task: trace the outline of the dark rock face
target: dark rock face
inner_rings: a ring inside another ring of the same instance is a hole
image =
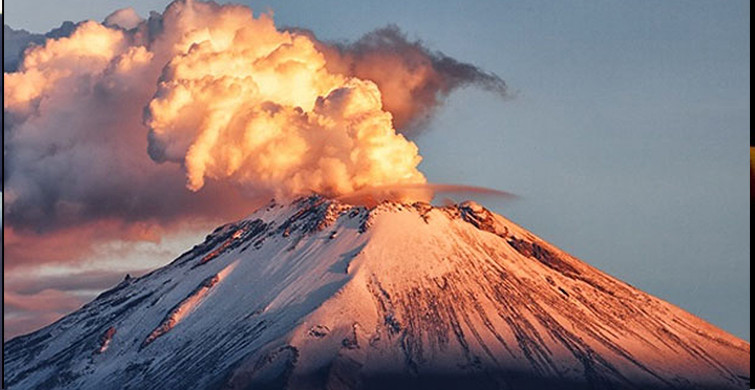
[[[559,256],[550,251],[536,242],[529,242],[525,240],[513,237],[507,241],[512,247],[525,256],[535,258],[543,264],[565,275],[569,276],[580,275],[579,271],[564,261],[559,258]]]

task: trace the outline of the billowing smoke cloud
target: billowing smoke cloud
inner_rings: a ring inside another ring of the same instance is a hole
[[[228,218],[248,212],[262,197],[286,197],[314,192],[335,196],[372,186],[425,183],[425,177],[416,169],[421,159],[416,146],[401,134],[410,134],[453,89],[471,83],[504,95],[507,89],[501,78],[427,49],[419,42],[409,42],[395,26],[378,30],[351,44],[332,45],[318,41],[309,31],[277,30],[269,15],[254,17],[250,9],[242,6],[176,0],[161,14],[153,13],[144,21],[131,10],[116,11],[104,23],[80,22],[70,34],[27,49],[17,72],[4,74],[4,150],[5,220],[12,228],[44,232],[68,226],[91,225],[93,221],[151,221],[166,223],[192,218]]]
[[[354,43],[330,45],[319,43],[318,47],[326,57],[326,66],[330,71],[373,81],[379,86],[384,108],[393,115],[394,125],[404,134],[410,135],[417,132],[449,93],[458,88],[468,85],[473,85],[495,93],[503,98],[508,96],[507,84],[497,75],[483,71],[474,65],[460,62],[439,52],[434,52],[423,45],[421,41],[410,42],[397,26],[392,25],[367,34]]]
[[[134,9],[129,7],[122,9],[116,11],[107,16],[103,23],[105,26],[112,27],[118,27],[123,29],[128,30],[138,27],[143,21],[143,20],[137,13]]]
[[[390,114],[382,109],[380,90],[373,82],[330,72],[326,67],[326,60],[310,37],[288,32],[278,32],[269,17],[252,18],[251,12],[243,9],[231,8],[217,10],[224,23],[208,26],[200,38],[189,38],[202,43],[178,43],[190,50],[173,58],[164,69],[157,93],[149,104],[145,122],[150,128],[150,156],[157,161],[168,160],[185,164],[189,189],[200,190],[207,178],[231,180],[250,190],[272,192],[278,197],[315,192],[330,195],[346,193],[373,183],[383,184],[425,182],[424,177],[416,168],[420,160],[416,146],[394,131]]]
[[[229,218],[249,209],[252,201],[244,199],[226,183],[218,183],[200,194],[192,194],[185,190],[183,174],[179,166],[154,164],[147,155],[146,130],[142,123],[143,109],[156,90],[156,83],[163,65],[156,58],[167,54],[152,52],[138,42],[145,42],[150,30],[146,22],[137,32],[129,33],[92,22],[84,22],[69,37],[47,41],[46,45],[28,49],[19,72],[4,74],[5,157],[4,176],[4,205],[5,221],[10,227],[41,232],[103,220],[115,219],[130,222],[148,220],[164,223],[180,218],[209,216]]]
[[[42,45],[48,39],[52,39],[70,36],[70,35],[76,27],[74,23],[70,21],[62,22],[60,27],[54,29],[44,34],[34,34],[24,30],[15,30],[9,26],[4,24],[2,36],[3,40],[3,68],[5,72],[11,72],[16,71],[20,61],[22,59],[24,50],[33,44]],[[1,19],[3,14],[0,14]]]

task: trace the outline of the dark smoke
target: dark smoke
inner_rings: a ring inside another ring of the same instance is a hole
[[[512,97],[504,80],[494,73],[485,71],[474,65],[456,60],[439,51],[434,51],[425,46],[421,40],[410,41],[397,25],[389,25],[368,33],[354,43],[320,43],[319,50],[326,54],[328,70],[376,82],[381,91],[384,108],[392,113],[396,129],[406,135],[413,135],[425,128],[435,109],[441,106],[447,96],[456,89],[468,86],[473,86],[489,91],[502,98]],[[296,29],[288,30],[315,37],[311,31]]]

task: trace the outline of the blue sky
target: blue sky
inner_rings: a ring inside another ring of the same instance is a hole
[[[518,2],[385,1],[360,4],[331,1],[304,2],[242,1],[256,11],[273,10],[277,25],[311,28],[321,39],[354,40],[370,30],[392,23],[432,48],[500,75],[516,93],[515,99],[505,100],[472,88],[455,92],[416,140],[424,160],[420,167],[432,182],[470,184],[510,191],[523,197],[517,201],[483,200],[484,204],[590,264],[749,340],[749,276],[750,266],[748,164],[750,70],[749,1]],[[168,1],[142,1],[135,5],[125,1],[41,0],[5,1],[5,22],[14,27],[42,33],[66,20],[101,19],[117,8],[132,6],[144,17],[151,10],[161,11]]]

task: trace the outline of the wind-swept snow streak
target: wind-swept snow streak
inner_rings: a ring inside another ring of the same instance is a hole
[[[100,347],[97,351],[98,354],[101,354],[105,352],[108,348],[112,340],[112,339],[116,332],[116,328],[111,326],[105,332],[101,337],[101,343]]]
[[[161,336],[167,333],[198,307],[201,303],[204,297],[209,293],[212,288],[233,270],[237,262],[234,262],[217,274],[207,278],[187,297],[174,307],[165,317],[158,327],[154,329],[144,341],[141,347],[145,347]]]

